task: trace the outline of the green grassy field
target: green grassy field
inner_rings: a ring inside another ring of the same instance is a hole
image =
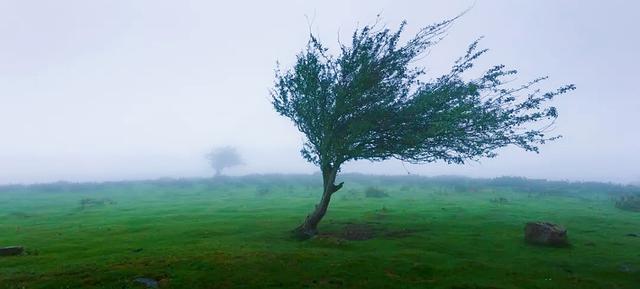
[[[627,234],[640,233],[640,213],[615,209],[611,196],[623,187],[595,184],[593,190],[570,184],[563,187],[540,190],[525,181],[514,187],[466,180],[440,181],[416,178],[353,177],[347,181],[344,189],[335,194],[329,211],[320,228],[322,235],[303,243],[289,238],[288,232],[300,222],[320,197],[319,176],[272,176],[265,177],[75,185],[68,184],[34,187],[8,187],[0,192],[0,246],[21,245],[27,247],[27,255],[0,258],[0,288],[144,288],[132,281],[137,277],[147,277],[160,281],[160,288],[545,288],[640,288],[640,238]],[[551,248],[527,245],[523,240],[524,223],[539,220],[552,221],[566,226],[572,246],[568,248]],[[344,240],[344,229],[351,227],[366,228],[373,238],[365,240]],[[365,198],[363,192],[369,186],[380,188],[390,195],[386,198]],[[505,198],[507,203],[491,202],[494,198]],[[83,199],[98,200],[93,203],[80,204]]]

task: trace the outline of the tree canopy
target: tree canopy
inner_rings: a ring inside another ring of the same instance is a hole
[[[557,138],[557,135],[546,135],[547,130],[558,115],[555,107],[542,105],[558,95],[574,89],[573,85],[564,86],[556,90],[543,93],[534,86],[547,77],[542,77],[516,87],[507,87],[508,77],[517,74],[516,70],[506,69],[504,65],[493,66],[479,77],[466,80],[463,75],[487,49],[478,49],[478,40],[472,43],[464,56],[457,60],[449,73],[432,80],[422,80],[426,68],[412,65],[425,50],[437,43],[453,20],[449,20],[422,28],[411,40],[401,45],[399,39],[407,23],[402,23],[395,32],[387,28],[378,29],[374,26],[367,26],[354,32],[350,46],[341,44],[338,56],[334,58],[313,34],[304,52],[298,55],[294,67],[286,71],[277,71],[275,88],[272,92],[273,106],[282,115],[291,119],[308,140],[301,151],[305,159],[318,165],[329,164],[337,165],[354,159],[382,160],[395,158],[415,163],[431,162],[441,160],[451,163],[463,163],[467,160],[496,156],[495,149],[513,144],[529,151],[538,151],[538,145]],[[527,126],[534,123],[539,124],[536,128]]]
[[[207,160],[209,161],[210,165],[216,172],[216,176],[221,175],[223,169],[241,165],[243,164],[242,158],[241,158],[235,147],[227,146],[214,149],[210,153],[206,155]]]

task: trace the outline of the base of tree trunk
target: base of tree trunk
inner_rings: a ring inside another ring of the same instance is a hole
[[[331,195],[342,188],[343,184],[335,185],[334,184],[338,168],[326,167],[322,169],[323,173],[323,178],[324,188],[322,197],[319,203],[315,207],[314,211],[306,217],[303,223],[291,232],[293,237],[298,240],[307,240],[317,235],[318,233],[317,227],[320,222],[326,213],[331,199]]]
[[[317,229],[306,228],[304,224],[299,226],[291,231],[291,234],[294,239],[302,241],[307,240],[317,235],[318,231]]]

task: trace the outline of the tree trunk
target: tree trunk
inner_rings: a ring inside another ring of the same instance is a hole
[[[305,240],[314,236],[318,233],[317,226],[325,215],[329,205],[332,194],[336,192],[342,188],[343,183],[336,185],[334,184],[337,174],[338,168],[322,168],[323,180],[323,193],[319,203],[315,206],[315,210],[310,214],[306,218],[302,224],[292,231],[295,238],[301,240]]]

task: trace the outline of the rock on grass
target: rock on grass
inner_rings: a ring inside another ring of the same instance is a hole
[[[12,247],[8,247],[0,248],[0,256],[13,256],[22,255],[24,252],[24,247],[20,246],[10,246]]]
[[[159,282],[154,279],[143,277],[138,277],[140,278],[135,278],[133,281],[136,283],[143,285],[148,288],[159,288]]]
[[[564,247],[569,245],[567,235],[567,230],[563,227],[559,225],[547,222],[528,222],[525,227],[525,241],[531,244],[555,247]]]

